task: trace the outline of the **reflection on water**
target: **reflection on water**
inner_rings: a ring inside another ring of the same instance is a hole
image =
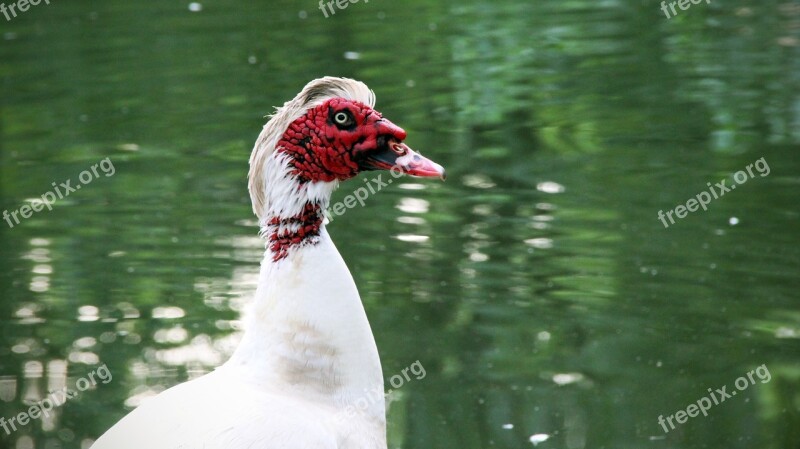
[[[446,184],[403,179],[333,221],[329,229],[354,275],[372,323],[388,377],[419,359],[428,376],[397,391],[389,415],[390,448],[623,447],[796,448],[800,437],[798,270],[797,147],[800,142],[800,6],[783,1],[711,3],[666,21],[655,3],[579,0],[567,2],[445,2],[434,5],[415,0],[361,4],[326,19],[313,3],[281,1],[256,6],[231,2],[135,4],[112,0],[95,5],[57,4],[32,10],[4,25],[0,50],[0,208],[12,210],[107,156],[117,171],[11,229],[0,221],[0,415],[7,419],[105,363],[115,378],[8,435],[0,429],[0,448],[82,448],[143,400],[176,383],[204,374],[227,358],[239,339],[239,314],[254,292],[263,245],[256,235],[245,184],[248,154],[266,115],[314,77],[332,73],[364,79],[377,93],[379,109],[409,131],[409,143],[448,167]],[[773,171],[665,229],[656,217],[763,156]],[[657,422],[764,364],[772,377],[665,434]],[[355,179],[339,188],[335,202],[364,182]]]

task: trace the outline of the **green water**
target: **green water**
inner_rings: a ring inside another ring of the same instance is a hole
[[[703,2],[667,20],[655,0],[471,1],[374,0],[355,4],[326,19],[313,0],[260,2],[206,1],[193,13],[187,1],[43,2],[8,22],[0,15],[0,209],[14,211],[63,182],[110,158],[113,177],[100,170],[83,188],[11,228],[0,220],[0,417],[11,418],[54,389],[71,386],[105,363],[114,379],[83,392],[45,419],[37,419],[8,434],[0,428],[0,449],[84,448],[147,395],[211,370],[230,354],[238,337],[239,312],[254,293],[263,243],[258,238],[246,188],[247,159],[266,115],[316,76],[339,75],[362,79],[377,93],[379,110],[409,132],[409,144],[448,168],[448,182],[407,179],[392,184],[328,226],[352,272],[372,323],[387,379],[419,359],[427,376],[403,384],[389,410],[390,448],[532,448],[531,435],[547,435],[537,448],[800,448],[800,209],[800,4],[780,0]],[[666,228],[657,217],[707,190],[763,157],[770,174],[753,170],[745,183]],[[722,386],[738,394],[664,433],[657,417],[674,415]],[[364,183],[353,179],[335,194],[336,202]],[[740,392],[734,385],[740,376],[748,385]]]

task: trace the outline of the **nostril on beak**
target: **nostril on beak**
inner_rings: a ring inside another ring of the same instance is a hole
[[[401,156],[405,154],[406,153],[404,145],[400,142],[394,141],[390,146],[392,150],[396,153]]]

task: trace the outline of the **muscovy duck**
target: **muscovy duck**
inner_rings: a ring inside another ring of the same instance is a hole
[[[295,98],[278,108],[259,135],[250,159],[249,192],[267,247],[254,300],[240,344],[228,362],[209,374],[169,389],[141,404],[98,439],[92,448],[96,449],[387,449],[382,370],[376,344],[354,280],[326,230],[324,214],[336,185],[366,170],[393,170],[416,176],[444,178],[444,168],[410,149],[404,142],[407,133],[374,110],[375,95],[364,83],[347,78],[326,77],[310,82]]]

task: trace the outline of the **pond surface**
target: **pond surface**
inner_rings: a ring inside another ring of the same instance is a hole
[[[800,443],[800,156],[800,4],[781,1],[699,3],[667,20],[656,1],[377,1],[355,3],[326,19],[314,1],[208,2],[43,2],[8,22],[0,15],[0,209],[14,211],[69,179],[84,187],[12,227],[0,222],[0,417],[11,418],[55,390],[76,384],[104,363],[114,380],[97,383],[58,409],[11,432],[0,431],[0,449],[83,448],[146,397],[207,372],[227,359],[239,337],[239,313],[254,293],[264,243],[258,238],[246,188],[247,158],[266,116],[315,77],[338,74],[363,80],[377,93],[379,110],[410,133],[408,143],[448,168],[447,183],[405,178],[329,224],[329,230],[353,273],[375,333],[387,379],[418,360],[427,374],[404,385],[394,397],[389,414],[390,448],[697,448],[797,448]],[[692,213],[682,208],[723,180],[733,189]],[[722,398],[722,388],[737,393],[699,414],[696,407]],[[363,182],[353,179],[334,195],[337,202]]]

